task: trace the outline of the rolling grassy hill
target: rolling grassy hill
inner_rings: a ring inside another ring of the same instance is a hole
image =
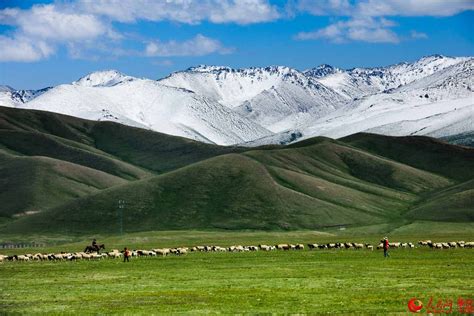
[[[2,189],[0,193],[0,199],[2,206],[0,210],[0,217],[17,216],[40,212],[51,207],[59,205],[67,201],[91,194],[106,188],[122,184],[128,182],[123,179],[98,170],[60,160],[44,157],[16,156],[0,151],[0,182]]]
[[[370,134],[357,134],[338,140],[319,137],[286,146],[272,146],[256,148],[221,147],[108,122],[93,122],[46,112],[0,108],[0,184],[7,189],[0,193],[1,202],[8,207],[0,213],[7,222],[0,231],[4,233],[45,233],[50,232],[113,233],[118,231],[120,218],[117,212],[117,199],[127,200],[123,214],[123,226],[126,232],[174,229],[258,229],[269,230],[318,229],[326,227],[357,226],[395,222],[424,220],[458,222],[474,220],[474,149],[452,145],[425,137],[388,137]]]

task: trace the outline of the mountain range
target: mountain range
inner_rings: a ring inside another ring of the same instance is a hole
[[[436,139],[423,136],[397,137],[359,133],[336,140],[325,137],[316,137],[286,145],[267,145],[259,147],[220,146],[106,121],[91,121],[44,111],[0,107],[0,232],[2,236],[20,234],[111,234],[120,232],[122,225],[125,232],[179,229],[251,229],[268,230],[321,229],[327,227],[351,227],[389,224],[394,227],[418,222],[472,222],[474,218],[473,208],[474,176],[474,148],[450,144]],[[122,216],[117,212],[118,200],[126,200]]]
[[[237,69],[217,66],[199,66],[173,73],[165,78],[158,80],[131,77],[113,70],[92,73],[72,83],[36,90],[16,90],[7,86],[0,87],[0,106],[49,111],[97,121],[111,121],[172,135],[184,137],[211,144],[253,146],[273,144],[286,144],[316,136],[338,138],[361,132],[367,132],[394,136],[423,135],[446,139],[455,143],[469,145],[474,144],[474,103],[473,84],[474,58],[432,55],[410,63],[402,63],[386,67],[343,69],[325,65],[303,71],[281,66]]]

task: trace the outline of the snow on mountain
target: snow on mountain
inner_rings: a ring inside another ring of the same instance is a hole
[[[55,112],[93,120],[110,120],[129,125],[150,129],[168,134],[186,137],[205,142],[227,145],[248,141],[272,134],[268,130],[236,113],[230,109],[214,101],[185,90],[165,86],[155,81],[135,78],[110,85],[104,84],[111,82],[108,77],[101,76],[100,72],[98,76],[92,74],[83,78],[91,78],[90,85],[77,84],[80,80],[73,84],[57,86],[31,101],[19,106],[21,108],[37,109]],[[94,80],[99,78],[107,80]]]
[[[248,118],[273,132],[279,132],[318,118],[334,110],[343,104],[346,100],[333,90],[321,84],[316,80],[294,69],[278,66],[259,68],[233,69],[228,67],[208,66],[199,66],[186,71],[174,73],[159,81],[164,85],[186,89],[214,100],[232,109],[243,116]]]
[[[441,138],[458,135],[466,135],[463,139],[474,133],[474,57],[449,57],[435,55],[422,58],[412,63],[402,63],[386,67],[344,70],[327,65],[323,65],[303,72],[287,67],[277,66],[261,68],[233,69],[228,67],[210,66],[200,66],[176,73],[158,81],[131,77],[113,70],[92,73],[70,84],[39,90],[16,90],[7,86],[0,86],[0,105],[5,106],[46,110],[94,120],[107,120],[216,144],[254,146],[268,144],[284,144],[319,135],[336,138],[363,131],[391,135],[427,135]]]
[[[434,73],[389,92],[374,94],[354,101],[326,116],[305,127],[302,132],[305,138],[320,135],[337,138],[363,131],[391,135],[429,135],[438,137],[447,136],[474,130],[474,94],[472,90],[474,82],[474,59],[462,59],[462,61],[442,69]]]
[[[393,92],[418,93],[420,98],[424,92],[424,96],[428,95],[431,100],[450,99],[465,97],[472,95],[472,88],[474,85],[474,58],[469,58],[438,71],[429,76],[425,77],[402,86]]]
[[[0,93],[5,92],[12,92],[16,90],[11,87],[6,85],[0,85]]]
[[[338,72],[319,78],[319,82],[331,88],[350,99],[358,98],[396,88],[424,78],[453,65],[469,59],[464,57],[453,58],[439,55],[424,57],[417,61],[412,63],[401,63],[387,67],[369,68],[356,68],[346,71]]]
[[[8,86],[0,86],[0,105],[10,107],[16,107],[24,103],[29,101],[42,94],[50,89],[50,87],[37,90],[16,90]]]
[[[344,72],[344,70],[325,64],[321,65],[311,69],[305,70],[303,73],[307,76],[312,77],[318,79],[330,75]]]
[[[89,87],[109,87],[121,83],[134,80],[136,78],[129,76],[123,74],[115,70],[106,70],[104,71],[100,71],[89,74],[72,83],[74,85]]]

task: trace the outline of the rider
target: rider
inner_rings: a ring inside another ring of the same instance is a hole
[[[98,247],[96,239],[94,238],[92,242],[92,246],[93,248],[98,250],[99,247]]]

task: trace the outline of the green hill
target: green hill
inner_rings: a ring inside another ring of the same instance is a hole
[[[474,220],[474,208],[472,182],[474,178],[474,149],[452,145],[426,137],[391,137],[369,134],[357,134],[338,140],[320,137],[310,139],[288,146],[268,146],[257,148],[225,147],[206,144],[109,122],[93,122],[46,112],[0,108],[0,133],[1,185],[10,188],[0,194],[1,201],[9,205],[8,211],[0,213],[8,222],[0,231],[9,233],[38,232],[114,233],[118,231],[121,218],[126,232],[138,231],[180,229],[259,229],[270,230],[293,229],[313,229],[335,226],[356,226],[403,221],[432,220],[457,222]],[[121,217],[116,210],[119,198],[127,202]],[[26,197],[19,203],[19,196]]]
[[[21,146],[20,151],[28,155],[39,154],[62,159],[73,159],[67,154],[57,157],[65,151],[70,153],[71,149],[58,148],[57,142],[61,142],[68,146],[73,146],[99,155],[111,157],[155,173],[161,173],[179,168],[195,162],[222,154],[244,151],[244,148],[226,147],[202,143],[180,137],[172,136],[151,131],[122,125],[111,122],[102,122],[90,121],[54,113],[41,111],[16,109],[0,107],[0,143],[14,151]],[[23,139],[31,137],[31,133],[38,134],[39,142],[48,142],[48,145],[36,145],[36,141],[26,141],[26,145],[22,143]],[[16,136],[8,135],[15,132],[20,134]],[[70,156],[74,157],[77,152],[73,152]],[[16,144],[19,140],[21,144]]]
[[[2,206],[0,210],[0,217],[5,217],[40,212],[51,207],[60,205],[67,201],[88,195],[110,187],[128,182],[123,179],[98,170],[47,157],[34,157],[16,156],[0,151],[0,188],[0,199]]]
[[[422,136],[396,137],[362,133],[358,133],[341,139],[342,141],[360,149],[395,160],[413,167],[443,175],[447,177],[461,181],[466,181],[474,178],[474,170],[473,166],[474,156],[474,151],[472,147],[466,147],[454,145],[432,138]]]
[[[454,186],[451,186],[432,195],[422,200],[417,206],[413,207],[407,215],[407,218],[412,219],[421,219],[435,221],[443,221],[474,222],[474,179]]]

